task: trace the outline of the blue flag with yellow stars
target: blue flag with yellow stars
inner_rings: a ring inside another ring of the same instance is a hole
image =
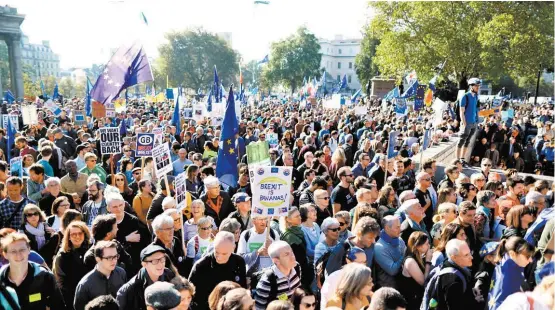
[[[238,152],[235,146],[236,135],[238,134],[238,130],[239,124],[236,116],[235,103],[232,85],[231,85],[227,99],[226,109],[221,129],[220,142],[217,159],[216,170],[216,175],[219,179],[221,183],[234,187],[237,185],[238,173],[237,165],[238,163]]]
[[[415,111],[418,111],[423,107],[424,103],[424,97],[427,86],[425,85],[418,85],[418,86],[416,90],[416,94],[414,102],[414,107]]]

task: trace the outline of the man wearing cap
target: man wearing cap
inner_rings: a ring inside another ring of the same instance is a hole
[[[66,153],[68,156],[73,157],[75,154],[76,149],[77,145],[75,141],[75,140],[68,136],[63,134],[62,129],[58,127],[53,131],[55,140],[55,145]]]
[[[120,309],[129,309],[140,310],[147,309],[144,297],[145,291],[149,286],[158,281],[170,282],[176,275],[169,269],[165,267],[166,258],[164,248],[154,244],[150,244],[141,251],[140,258],[142,267],[139,272],[118,290],[117,295],[117,299]]]
[[[175,289],[173,284],[165,282],[156,282],[145,289],[144,296],[146,307],[147,310],[172,310],[177,309],[181,302],[181,297],[180,292]],[[120,309],[126,309],[121,306],[120,305]]]
[[[248,194],[239,192],[235,194],[232,198],[232,200],[237,210],[229,214],[228,218],[234,218],[240,223],[241,227],[241,232],[242,232],[253,227],[253,223],[251,219],[251,198]]]
[[[472,78],[467,82],[470,86],[470,91],[466,93],[460,100],[460,114],[461,122],[460,126],[461,134],[457,148],[457,157],[460,159],[464,159],[469,145],[476,130],[478,118],[478,95],[481,84],[481,80],[477,78]]]

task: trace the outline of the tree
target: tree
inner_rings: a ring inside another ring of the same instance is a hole
[[[262,66],[264,65],[259,65],[257,60],[253,60],[241,66],[241,69],[243,77],[243,81],[244,85],[250,85],[255,84],[259,84],[259,82],[262,76]]]
[[[66,98],[70,98],[74,96],[74,88],[75,86],[71,78],[64,78],[59,81],[59,92]]]
[[[86,81],[85,79],[84,83],[75,83],[74,86],[74,94],[72,94],[78,98],[82,98],[85,97],[86,89]],[[92,84],[92,81],[91,82]]]
[[[534,76],[541,63],[546,67],[553,67],[553,20],[554,3],[550,2],[472,2],[369,2],[377,12],[369,27],[372,37],[380,40],[374,60],[381,74],[399,78],[411,70],[415,69],[421,79],[427,80],[432,77],[436,66],[447,59],[442,75],[453,79],[458,82],[460,88],[467,88],[467,78],[475,76],[495,82],[506,73],[514,78]]]
[[[270,86],[280,83],[289,88],[293,93],[302,84],[304,77],[308,78],[312,76],[319,77],[321,73],[319,69],[321,60],[320,45],[315,35],[309,32],[306,27],[300,27],[294,34],[283,40],[272,43],[271,48],[270,59],[263,73]]]
[[[366,34],[361,43],[361,49],[360,53],[356,55],[355,62],[355,70],[358,77],[362,85],[366,85],[373,77],[379,74],[377,66],[374,62],[373,59],[376,53],[376,49],[379,44],[379,40],[374,37],[370,29],[367,29]]]
[[[236,82],[238,78],[238,62],[239,56],[226,42],[217,36],[202,29],[198,29],[176,32],[167,33],[165,36],[168,42],[159,46],[159,51],[158,68],[160,75],[164,77],[164,82],[163,87],[165,87],[165,77],[168,76],[170,86],[176,87],[181,85],[196,91],[199,87],[205,89],[212,85],[214,65],[216,66],[220,80],[226,88],[232,83]]]
[[[24,95],[32,97],[33,96],[37,96],[42,95],[42,93],[40,87],[37,82],[34,82],[28,72],[23,72],[23,77]]]
[[[2,88],[4,91],[11,88],[11,77],[9,67],[9,62],[8,49],[6,43],[2,41],[1,43],[0,41],[0,71]]]

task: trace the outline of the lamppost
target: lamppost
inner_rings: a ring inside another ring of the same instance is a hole
[[[537,101],[539,90],[540,79],[542,71],[542,64],[540,64],[538,72],[537,79],[535,95],[534,102],[534,106],[537,105]]]

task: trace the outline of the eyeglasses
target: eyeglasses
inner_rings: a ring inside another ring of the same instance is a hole
[[[423,179],[420,180],[427,181],[431,181],[431,178],[425,178]]]
[[[328,200],[331,198],[327,197],[320,197],[317,199],[321,199]]]
[[[339,222],[339,226],[342,227],[346,225],[346,223],[344,222]]]
[[[13,255],[22,255],[28,252],[29,250],[29,248],[21,248],[23,249],[15,250],[7,251],[8,254]]]
[[[117,179],[115,180],[119,182],[120,181],[124,181],[124,179]]]
[[[161,263],[165,264],[166,260],[166,258],[165,257],[161,257],[163,258],[148,260],[150,261],[145,261],[145,263],[150,263],[154,265],[159,265],[157,264]]]
[[[39,212],[35,212],[33,213],[29,213],[25,214],[26,217],[39,216],[40,214]]]
[[[115,254],[117,255],[111,256],[102,257],[102,259],[109,261],[113,261],[119,259],[120,255],[119,254]]]
[[[349,177],[353,177],[353,174],[347,174],[349,175],[346,174],[342,176]]]
[[[87,161],[93,162],[96,162],[98,160],[94,159],[91,159]]]
[[[133,175],[140,175],[140,172],[134,172]]]
[[[303,307],[309,308],[313,308],[313,307],[315,308],[316,307],[316,303],[301,303],[305,306]]]
[[[336,228],[328,228],[328,231],[337,232],[341,229],[338,227]]]
[[[70,237],[74,238],[79,237],[81,237],[85,234],[82,232],[79,232],[75,233],[70,233]]]
[[[70,207],[70,204],[60,204],[59,207]]]
[[[491,167],[493,165],[489,164],[483,164],[483,166],[487,167]]]
[[[485,182],[485,179],[478,179],[475,181],[480,182]]]
[[[477,189],[475,188],[469,188],[470,191],[475,191]]]
[[[200,230],[202,230],[206,231],[211,229],[211,227],[199,227]]]

